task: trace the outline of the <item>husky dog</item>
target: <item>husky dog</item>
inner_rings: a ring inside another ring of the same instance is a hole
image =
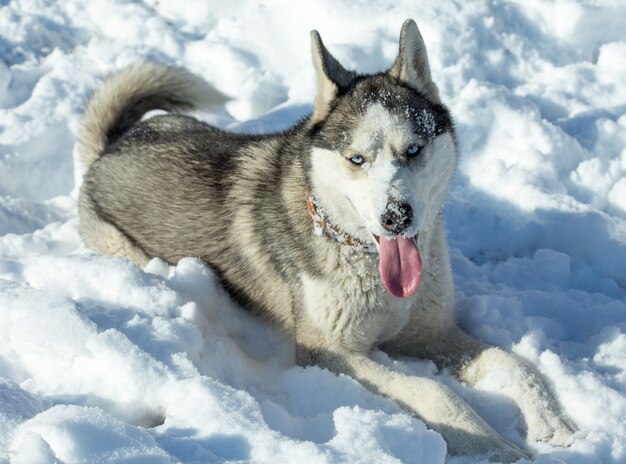
[[[441,210],[457,161],[457,143],[452,119],[432,79],[424,42],[415,23],[408,19],[401,29],[398,58],[388,71],[364,76],[345,69],[325,48],[317,31],[311,33],[313,62],[317,77],[317,93],[312,114],[285,132],[264,135],[230,134],[178,112],[223,103],[225,97],[198,78],[183,69],[152,63],[135,65],[110,78],[89,102],[78,143],[81,160],[87,169],[80,192],[80,232],[87,246],[101,253],[126,257],[142,266],[153,256],[174,263],[186,256],[200,257],[213,268],[225,287],[240,304],[268,318],[294,337],[299,364],[313,363],[337,373],[347,373],[373,391],[390,398],[444,436],[450,455],[487,455],[491,460],[514,461],[528,454],[498,435],[467,403],[440,382],[392,371],[371,358],[372,351],[380,348],[389,353],[431,359],[470,386],[499,369],[508,374],[507,394],[516,402],[525,420],[528,438],[566,447],[575,432],[536,370],[513,355],[473,339],[457,327],[452,279]],[[145,112],[163,108],[170,113],[142,120]]]

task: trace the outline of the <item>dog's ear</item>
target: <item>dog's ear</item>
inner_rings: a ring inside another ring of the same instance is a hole
[[[392,76],[398,78],[425,95],[432,101],[436,103],[440,103],[439,92],[436,84],[432,81],[429,62],[425,45],[423,39],[415,22],[408,18],[403,24],[400,36],[399,47],[399,53],[394,64],[388,73]]]
[[[328,114],[331,102],[338,94],[343,89],[349,87],[356,75],[354,72],[346,70],[328,51],[324,45],[318,32],[314,29],[311,33],[311,45],[313,62],[317,78],[317,94],[315,100],[315,105],[312,117],[312,122],[317,122],[321,120]]]

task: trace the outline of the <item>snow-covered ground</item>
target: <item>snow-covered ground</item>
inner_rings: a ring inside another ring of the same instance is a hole
[[[222,127],[248,131],[270,131],[287,127],[310,111],[315,88],[309,50],[309,29],[318,29],[330,50],[347,66],[364,72],[388,68],[395,57],[400,26],[408,16],[417,20],[428,47],[434,77],[457,122],[463,157],[445,210],[461,325],[472,334],[524,356],[544,373],[566,411],[580,428],[572,447],[563,450],[526,442],[518,430],[519,412],[499,391],[504,379],[496,374],[475,389],[467,389],[426,361],[381,359],[392,368],[441,379],[465,397],[501,434],[534,451],[538,463],[626,463],[626,5],[620,0],[417,1],[264,1],[144,0],[0,0],[0,463],[207,463],[211,462],[316,463],[442,463],[447,450],[441,437],[385,399],[370,393],[353,380],[313,367],[294,367],[290,340],[231,303],[206,265],[189,257],[172,268],[155,259],[143,270],[123,260],[95,255],[84,248],[77,234],[76,194],[81,172],[73,158],[74,141],[85,101],[105,74],[144,57],[185,65],[234,98],[221,111],[202,117]],[[483,458],[446,458],[451,463],[479,463]]]

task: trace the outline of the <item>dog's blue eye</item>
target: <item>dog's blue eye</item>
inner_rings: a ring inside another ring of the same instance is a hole
[[[422,149],[423,148],[415,144],[409,145],[406,151],[407,157],[412,158],[416,156],[421,152]]]
[[[364,162],[365,161],[363,156],[359,155],[355,155],[351,157],[350,156],[349,161],[356,165],[362,165]]]

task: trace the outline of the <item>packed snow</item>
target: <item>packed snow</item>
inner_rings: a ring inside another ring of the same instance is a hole
[[[499,392],[507,379],[496,372],[476,388],[467,388],[426,360],[392,359],[378,352],[377,359],[395,370],[440,379],[462,395],[501,434],[532,451],[536,463],[626,463],[626,5],[620,0],[414,1],[267,1],[93,0],[0,0],[0,463],[173,463],[245,462],[266,463],[482,463],[484,457],[447,457],[445,441],[418,419],[349,378],[319,368],[294,366],[292,342],[266,322],[252,316],[231,302],[207,265],[188,257],[172,267],[155,258],[143,270],[124,260],[97,255],[85,248],[78,235],[76,201],[82,170],[72,153],[85,102],[106,74],[145,57],[182,65],[199,74],[232,98],[223,109],[200,117],[223,128],[253,133],[285,129],[311,110],[315,90],[308,31],[318,29],[331,52],[349,68],[369,73],[390,67],[397,52],[399,30],[406,17],[416,19],[427,44],[434,78],[456,121],[462,157],[445,209],[461,326],[476,337],[520,354],[544,373],[562,406],[580,428],[569,449],[525,442],[517,408]]]

